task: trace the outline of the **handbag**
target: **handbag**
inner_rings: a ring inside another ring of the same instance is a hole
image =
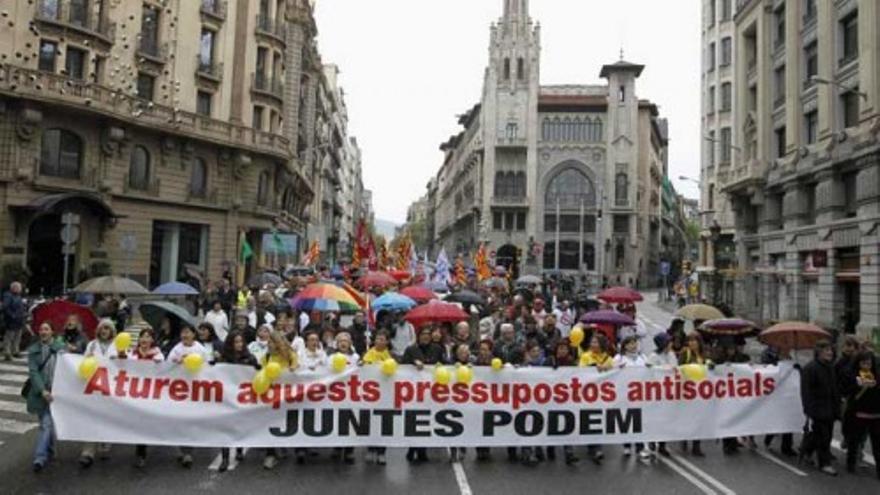
[[[20,393],[21,397],[27,399],[32,387],[31,379],[32,378],[28,377],[22,386],[21,392]],[[38,367],[38,372],[41,373],[50,359],[56,354],[57,351],[51,350],[49,355]]]

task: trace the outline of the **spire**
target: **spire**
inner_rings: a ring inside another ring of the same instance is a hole
[[[528,18],[529,13],[528,4],[528,0],[504,0],[504,13],[503,15],[504,19],[509,20],[519,18]]]
[[[620,48],[619,61],[623,61],[624,59],[624,50],[622,46]]]

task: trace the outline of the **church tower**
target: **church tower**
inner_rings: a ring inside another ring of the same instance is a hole
[[[537,195],[537,114],[540,77],[540,27],[533,24],[529,14],[529,0],[503,0],[503,15],[490,29],[489,63],[485,72],[482,100],[481,124],[484,143],[483,190],[483,215],[480,241],[488,240],[501,257],[501,247],[512,246],[525,250],[530,237],[535,236],[536,220],[528,205]],[[499,213],[502,217],[501,226],[496,219]]]

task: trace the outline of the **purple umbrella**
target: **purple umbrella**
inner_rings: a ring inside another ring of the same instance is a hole
[[[699,330],[705,333],[713,335],[745,336],[753,333],[757,328],[755,323],[747,320],[735,318],[719,319],[709,320],[705,322],[700,326]]]
[[[601,324],[619,326],[630,326],[635,325],[635,321],[627,315],[611,310],[597,310],[585,314],[580,320],[581,322],[589,324]]]

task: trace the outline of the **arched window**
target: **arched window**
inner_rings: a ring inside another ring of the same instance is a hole
[[[81,140],[77,135],[62,129],[48,129],[42,135],[40,173],[43,175],[73,179],[79,179],[82,160],[83,145]]]
[[[616,205],[621,206],[626,206],[628,203],[628,178],[627,174],[623,172],[618,172],[615,177],[615,197]]]
[[[138,145],[133,148],[130,158],[130,164],[128,182],[129,189],[144,191],[149,190],[150,174],[150,155],[145,147]]]
[[[558,202],[560,209],[579,209],[582,203],[586,208],[595,204],[595,191],[593,183],[586,175],[575,168],[569,167],[557,174],[548,184],[545,195],[545,209],[555,209]]]
[[[192,165],[190,184],[190,194],[192,197],[203,198],[207,195],[207,165],[204,159],[200,158],[196,158]]]
[[[510,78],[510,74],[511,68],[510,59],[505,57],[504,61],[503,74],[504,80],[509,80]]]
[[[257,197],[257,204],[260,206],[266,206],[268,202],[269,187],[270,175],[268,171],[262,171],[259,176],[258,182]]]
[[[506,191],[505,184],[505,173],[500,171],[495,173],[494,194],[495,197],[503,197]]]
[[[525,172],[516,172],[515,185],[515,197],[522,198],[526,197],[526,176]]]
[[[525,79],[525,72],[524,59],[520,57],[520,58],[517,59],[517,79],[521,81]]]

